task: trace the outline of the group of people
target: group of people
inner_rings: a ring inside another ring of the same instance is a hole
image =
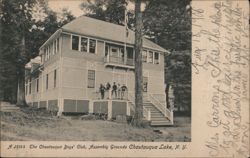
[[[104,99],[105,93],[108,94],[107,97],[107,99],[125,99],[127,93],[126,93],[128,90],[127,86],[125,84],[121,85],[118,83],[117,85],[115,81],[112,86],[111,88],[111,84],[108,82],[107,81],[106,85],[100,84],[99,91],[101,95],[101,99]]]

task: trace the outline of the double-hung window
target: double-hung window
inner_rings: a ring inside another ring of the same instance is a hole
[[[72,50],[79,50],[79,36],[76,36],[72,35]]]
[[[159,53],[155,52],[154,55],[154,64],[159,64]]]
[[[89,53],[95,53],[96,51],[96,40],[90,39],[89,40]]]
[[[148,63],[153,63],[153,53],[154,52],[150,51],[148,53]]]
[[[147,50],[143,50],[142,55],[142,60],[143,62],[147,62]]]
[[[81,51],[86,52],[87,52],[88,48],[88,39],[84,37],[81,37]]]
[[[88,88],[95,88],[95,70],[88,70]]]

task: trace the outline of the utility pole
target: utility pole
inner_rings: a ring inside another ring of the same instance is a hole
[[[132,125],[139,127],[142,125],[143,113],[143,85],[142,66],[142,29],[143,25],[142,21],[141,4],[141,0],[135,0],[135,112],[134,119],[132,123]]]

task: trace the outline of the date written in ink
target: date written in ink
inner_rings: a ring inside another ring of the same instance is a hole
[[[25,145],[16,145],[10,144],[7,149],[25,149]]]

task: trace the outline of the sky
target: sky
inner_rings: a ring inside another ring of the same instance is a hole
[[[64,8],[68,8],[74,16],[78,17],[84,14],[84,13],[80,8],[80,4],[85,1],[87,0],[48,0],[49,7],[54,11],[59,12]],[[130,10],[134,8],[134,6],[130,1],[128,5],[128,10]],[[145,6],[146,5],[142,5],[142,10]]]
[[[58,12],[62,9],[64,8],[68,8],[68,10],[70,10],[74,16],[78,17],[82,15],[83,15],[83,11],[80,8],[80,4],[85,0],[49,0],[48,3],[50,8],[54,11]]]

